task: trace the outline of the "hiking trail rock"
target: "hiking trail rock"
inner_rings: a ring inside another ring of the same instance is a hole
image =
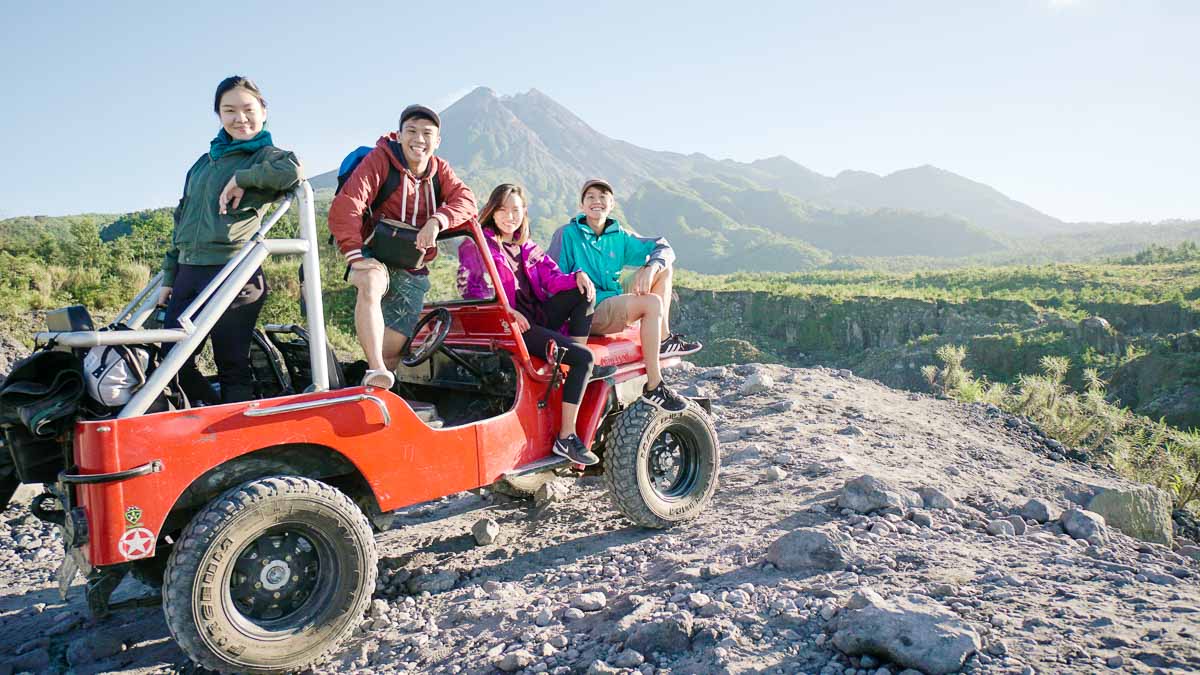
[[[924,486],[916,491],[922,501],[925,508],[937,510],[949,510],[954,509],[958,506],[955,501],[940,490],[932,487]]]
[[[774,542],[767,551],[766,559],[780,569],[786,571],[816,570],[820,571],[843,570],[853,557],[855,545],[851,539],[840,532],[811,529],[799,529],[784,535]]]
[[[563,479],[554,479],[546,482],[539,487],[535,494],[535,502],[540,505],[561,502],[569,498],[571,490],[569,482]]]
[[[756,372],[749,376],[739,389],[739,393],[744,396],[770,391],[775,385],[775,381],[770,375],[765,373]]]
[[[838,616],[832,642],[849,656],[883,654],[893,662],[933,675],[940,675],[960,670],[967,659],[981,649],[982,639],[971,626],[954,613],[921,596],[899,597],[886,600],[873,590],[865,589],[855,593]]]
[[[785,470],[777,466],[772,466],[767,469],[764,475],[764,479],[769,482],[773,482],[786,479],[788,475]]]
[[[989,534],[997,536],[1003,535],[1006,536],[1013,536],[1016,534],[1015,529],[1012,523],[1004,519],[991,520],[987,525],[986,529]]]
[[[636,626],[625,644],[626,649],[631,649],[642,654],[657,652],[665,654],[676,654],[689,649],[694,623],[692,614],[681,612]]]
[[[423,592],[436,593],[447,591],[453,588],[460,578],[458,572],[451,570],[444,570],[440,571],[432,571],[414,576],[407,581],[408,591],[413,594],[419,594]]]
[[[1078,540],[1092,541],[1094,539],[1103,540],[1107,538],[1107,529],[1105,521],[1100,515],[1083,509],[1073,508],[1061,514],[1060,522],[1065,532]]]
[[[486,546],[495,543],[500,535],[501,529],[498,523],[494,520],[490,518],[485,518],[477,521],[472,527],[472,534],[477,544],[481,546]]]
[[[896,484],[888,480],[869,475],[863,475],[845,483],[838,498],[838,506],[864,514],[887,508],[903,509],[923,506],[923,501],[917,493]]]
[[[1058,520],[1061,514],[1061,510],[1051,503],[1043,499],[1033,498],[1026,502],[1021,511],[1021,515],[1027,519],[1033,520],[1039,523],[1046,523],[1052,521]]]
[[[1088,502],[1086,509],[1102,517],[1107,525],[1139,540],[1170,546],[1173,542],[1172,503],[1169,493],[1151,486],[1139,486],[1127,489],[1105,489]]]
[[[526,668],[534,663],[535,657],[530,652],[523,650],[518,650],[505,654],[496,665],[501,670],[507,672],[514,672]]]
[[[607,602],[606,596],[603,592],[596,591],[585,593],[577,597],[573,603],[573,607],[586,612],[593,612],[602,609],[606,606]]]

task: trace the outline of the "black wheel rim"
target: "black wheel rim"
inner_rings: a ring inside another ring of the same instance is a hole
[[[675,500],[688,496],[696,485],[700,471],[699,464],[699,455],[694,437],[686,428],[678,425],[671,425],[656,437],[647,455],[647,475],[652,489],[659,498],[668,501]]]
[[[312,529],[295,524],[285,524],[270,528],[246,545],[238,555],[231,570],[228,587],[232,606],[243,619],[260,628],[269,630],[304,621],[321,609],[322,596],[327,595],[335,567],[329,546],[323,537]]]

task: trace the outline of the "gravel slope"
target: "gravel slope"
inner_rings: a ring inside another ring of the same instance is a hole
[[[321,670],[339,672],[581,672],[900,673],[904,667],[882,658],[845,656],[834,644],[834,629],[850,618],[854,593],[868,587],[884,598],[917,598],[977,634],[981,650],[965,659],[965,673],[1196,672],[1200,664],[1200,562],[1162,546],[1145,544],[1110,530],[1097,546],[1062,533],[1062,527],[1023,521],[1015,534],[989,523],[1013,515],[1033,496],[1065,508],[1066,496],[1126,483],[1109,471],[1067,460],[1029,428],[995,410],[896,391],[839,371],[756,365],[705,369],[685,365],[670,376],[690,393],[719,395],[714,410],[723,445],[722,484],[709,510],[694,523],[663,532],[634,528],[616,512],[596,476],[567,481],[564,500],[537,505],[496,495],[458,495],[403,511],[392,530],[380,535],[380,580],[374,603],[348,650]],[[58,672],[189,672],[194,670],[170,640],[159,609],[128,610],[94,623],[87,617],[80,586],[62,604],[51,579],[61,554],[56,534],[15,506],[2,513],[0,528],[0,675],[11,669]],[[920,508],[862,515],[838,507],[844,483],[866,473],[912,489],[933,488],[949,499],[948,508]],[[852,542],[853,559],[832,569],[784,571],[767,561],[769,546],[785,534],[808,527]],[[478,546],[470,530],[482,518],[492,518],[501,528],[497,543]],[[127,579],[117,597],[147,593],[147,588]]]

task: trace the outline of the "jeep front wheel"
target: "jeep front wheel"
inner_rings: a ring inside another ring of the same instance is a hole
[[[663,528],[695,518],[705,509],[717,487],[720,461],[719,445],[710,418],[697,404],[689,401],[686,409],[678,413],[668,413],[639,400],[620,415],[607,442],[604,463],[605,482],[618,509],[633,522],[644,527]]]
[[[327,659],[354,630],[374,592],[377,554],[370,524],[348,496],[325,483],[289,475],[253,480],[227,491],[194,517],[176,543],[168,561],[163,590],[164,611],[170,632],[185,653],[201,666],[216,671],[261,673],[291,671],[315,665]]]

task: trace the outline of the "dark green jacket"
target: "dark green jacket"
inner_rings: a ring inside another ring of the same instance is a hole
[[[182,197],[174,212],[174,228],[171,247],[163,260],[164,286],[173,286],[178,264],[203,265],[217,265],[227,263],[259,227],[265,208],[284,192],[294,188],[303,176],[301,166],[294,154],[272,146],[265,146],[252,153],[233,149],[214,161],[207,152],[188,170]],[[246,190],[236,210],[228,209],[225,215],[219,215],[218,198],[231,176],[236,174],[238,186]]]

